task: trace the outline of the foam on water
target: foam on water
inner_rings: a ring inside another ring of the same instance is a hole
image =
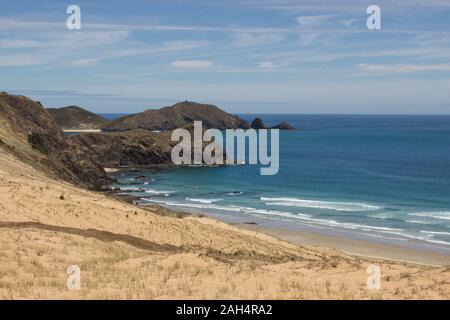
[[[147,193],[157,195],[163,195],[167,197],[177,192],[173,191],[169,191],[159,190],[149,189],[145,189],[145,193]]]
[[[429,234],[434,235],[446,235],[450,236],[450,232],[443,232],[427,231],[423,231],[422,229],[421,233]]]
[[[281,217],[285,217],[298,219],[321,225],[332,226],[337,226],[345,228],[367,230],[372,230],[383,231],[387,230],[392,231],[401,231],[402,229],[395,228],[381,227],[352,223],[338,222],[334,220],[328,219],[315,218],[310,214],[286,212],[282,211],[262,209],[251,207],[228,205],[230,206],[222,206],[208,203],[202,204],[179,202],[150,198],[143,198],[142,200],[149,202],[163,204],[169,206],[204,209],[209,209],[238,212],[247,213],[255,213],[269,215],[275,215]]]
[[[185,200],[193,202],[203,203],[208,204],[214,203],[223,200],[221,199],[211,199],[195,198],[185,198]]]
[[[151,198],[141,198],[145,201],[174,207],[187,208],[191,208],[203,210],[216,210],[228,212],[237,212],[245,214],[250,214],[262,218],[279,217],[275,220],[288,221],[298,221],[308,225],[329,227],[337,229],[342,229],[353,230],[366,233],[369,237],[386,238],[387,233],[393,236],[391,239],[406,241],[407,239],[416,240],[439,244],[449,245],[450,242],[434,238],[436,236],[445,236],[450,235],[450,233],[442,232],[421,231],[422,235],[410,232],[401,228],[396,228],[363,224],[350,222],[341,222],[331,219],[318,218],[311,214],[303,213],[297,213],[257,208],[244,206],[230,205],[217,205],[212,202],[219,199],[194,199],[203,201],[196,203],[190,198],[189,202],[182,202],[170,200]]]
[[[370,211],[382,209],[378,206],[364,203],[352,202],[334,202],[328,201],[310,200],[295,198],[273,198],[261,197],[260,200],[265,202],[266,205],[273,205],[282,206],[297,207],[312,208],[333,210],[342,211]]]
[[[209,209],[225,211],[229,211],[247,213],[251,213],[267,215],[276,215],[276,216],[293,218],[302,219],[300,218],[306,219],[311,217],[311,215],[296,213],[285,212],[273,210],[260,209],[252,207],[240,206],[233,205],[225,206],[218,205],[209,203],[188,203],[184,202],[168,201],[160,199],[150,198],[142,198],[141,200],[153,203],[162,204],[169,206],[183,207],[188,208]]]
[[[408,215],[412,216],[423,217],[438,219],[443,220],[450,220],[450,211],[429,211],[425,212],[409,213]]]

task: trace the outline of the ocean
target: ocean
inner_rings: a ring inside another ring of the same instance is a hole
[[[260,176],[259,165],[228,166],[211,168],[178,168],[156,173],[144,172],[117,173],[118,187],[139,196],[145,201],[170,207],[178,210],[203,213],[227,222],[246,223],[256,223],[262,226],[293,230],[303,230],[338,236],[450,253],[450,116],[344,115],[259,115],[269,126],[286,120],[299,130],[280,132],[280,166],[278,174],[273,176]],[[239,115],[250,122],[256,115]],[[141,181],[134,178],[146,175],[149,181]],[[142,187],[146,192],[134,192]]]

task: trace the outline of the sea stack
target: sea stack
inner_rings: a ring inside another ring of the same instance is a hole
[[[264,122],[263,122],[261,118],[257,117],[256,117],[249,126],[253,129],[268,129],[268,128]]]

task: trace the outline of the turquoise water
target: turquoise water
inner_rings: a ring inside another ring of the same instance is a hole
[[[276,176],[259,176],[259,166],[250,165],[209,168],[181,168],[159,173],[135,172],[117,176],[117,186],[129,192],[143,187],[147,192],[132,192],[150,203],[155,203],[186,211],[202,212],[229,222],[255,222],[261,225],[297,230],[308,230],[354,238],[393,243],[405,246],[418,246],[450,253],[450,116],[391,116],[307,115],[262,115],[263,120],[270,125],[286,120],[299,129],[295,131],[284,131],[280,133],[280,170]],[[150,181],[138,181],[133,178],[143,175],[149,176]],[[251,120],[255,116],[243,115],[246,120]]]

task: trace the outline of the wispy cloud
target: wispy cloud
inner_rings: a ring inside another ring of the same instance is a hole
[[[307,33],[302,33],[299,38],[300,44],[305,46],[310,44],[320,37],[322,35],[319,33],[309,32]]]
[[[399,64],[387,65],[365,64],[360,64],[356,66],[360,70],[373,72],[386,73],[414,73],[418,72],[439,71],[446,71],[446,72],[450,71],[450,64]]]
[[[308,16],[301,16],[297,18],[297,21],[300,26],[316,26],[320,24],[325,21],[329,20],[332,16],[330,15],[310,15]]]
[[[238,33],[235,38],[232,45],[236,47],[241,47],[260,46],[269,45],[278,43],[284,39],[283,35],[275,34],[260,34],[242,33]]]
[[[267,69],[275,68],[275,63],[271,61],[263,61],[258,63],[258,67],[262,68]]]
[[[129,32],[136,31],[164,31],[173,32],[177,31],[184,32],[220,32],[243,33],[291,33],[296,31],[292,28],[270,27],[221,26],[186,25],[166,24],[153,23],[151,24],[135,24],[131,23],[127,24],[113,23],[89,23],[87,22],[82,24],[83,30],[96,31],[112,31],[117,30]],[[25,20],[0,18],[0,30],[13,30],[18,31],[22,30],[26,31],[33,30],[66,30],[66,27],[64,23],[48,21],[29,21]]]
[[[354,24],[356,22],[361,21],[361,19],[357,19],[349,18],[347,19],[343,19],[339,20],[340,23],[346,26],[350,26]]]
[[[82,59],[77,59],[70,62],[67,64],[74,66],[89,66],[96,65],[99,61],[98,59],[92,58],[86,58]]]
[[[36,66],[44,64],[48,61],[47,60],[41,57],[37,57],[29,54],[12,54],[10,55],[0,55],[0,66],[3,67],[7,67],[30,66]]]
[[[4,39],[0,40],[0,48],[5,49],[20,49],[35,48],[42,47],[42,43],[32,40],[11,39]]]
[[[289,63],[285,62],[280,62],[282,61],[277,62],[271,61],[262,61],[258,63],[257,66],[262,69],[268,69],[283,68],[289,66]]]
[[[58,65],[80,66],[95,65],[105,60],[150,55],[166,54],[172,52],[177,52],[190,50],[208,45],[207,41],[167,41],[151,45],[143,42],[129,39],[131,31],[121,30],[103,30],[91,31],[87,30],[73,31],[58,28],[45,31],[34,32],[28,31],[14,34],[10,33],[8,37],[0,40],[0,48],[3,53],[0,57],[0,66],[22,66],[45,65],[60,66]],[[16,53],[20,50],[20,54]]]
[[[170,65],[177,68],[208,68],[212,67],[214,65],[212,61],[206,60],[180,60],[178,61],[171,61]]]

